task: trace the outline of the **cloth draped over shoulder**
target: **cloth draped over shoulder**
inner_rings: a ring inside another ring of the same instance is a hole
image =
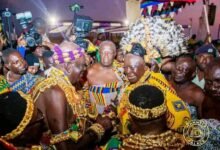
[[[89,97],[90,99],[92,112],[102,114],[107,106],[111,104],[114,106],[114,100],[116,100],[122,89],[126,80],[126,78],[123,73],[122,66],[120,66],[120,64],[115,61],[114,60],[113,66],[113,70],[115,73],[118,79],[119,80],[111,83],[107,83],[103,85],[94,85],[90,86],[88,90],[89,92]]]
[[[174,89],[170,86],[168,82],[162,74],[158,73],[151,72],[147,70],[142,78],[137,83],[129,85],[126,87],[121,97],[121,101],[119,106],[118,109],[118,114],[121,121],[121,132],[124,134],[128,134],[130,133],[128,127],[129,123],[129,119],[128,112],[126,106],[126,100],[127,102],[129,96],[128,93],[136,87],[146,84],[155,86],[162,90],[165,96],[166,103],[168,110],[166,114],[167,123],[167,127],[174,130],[179,131],[181,132],[184,126],[187,121],[191,120],[191,116],[189,111],[185,104],[177,95]]]

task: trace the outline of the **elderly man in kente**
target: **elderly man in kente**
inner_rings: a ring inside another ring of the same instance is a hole
[[[44,113],[45,110],[37,103],[29,96],[24,94],[20,92],[11,91],[10,86],[7,82],[3,76],[1,76],[0,85],[0,96],[1,102],[0,117],[3,122],[0,125],[0,138],[8,141],[19,147],[29,147],[41,149],[46,148],[52,147],[56,146],[56,149],[60,149],[64,150],[69,149],[91,149],[91,147],[95,147],[97,142],[101,140],[103,135],[112,128],[110,119],[101,117],[98,117],[98,119],[90,124],[84,133],[81,130],[78,124],[74,124],[69,128],[65,129],[65,131],[61,133],[58,133],[50,138],[48,143],[44,143],[44,144],[40,142],[42,135],[49,128],[52,132],[58,126],[62,126],[61,122],[51,122],[48,117],[52,116],[52,112],[55,116],[54,120],[55,119],[63,120],[65,125],[66,121],[61,118],[67,119],[65,115],[61,114],[56,114],[58,110],[59,113],[63,111],[68,114],[68,110],[64,110],[68,107],[66,104],[61,103],[59,97],[54,101],[51,99],[49,99],[59,107],[55,107],[48,99],[44,99],[48,103],[52,105],[45,104],[44,106],[48,112]],[[52,94],[56,95],[57,93],[52,92]],[[57,104],[55,101],[58,101]]]
[[[174,25],[174,22],[164,21],[163,19],[156,17],[150,17],[146,18],[142,18],[136,21],[122,39],[121,43],[122,49],[126,50],[127,52],[124,63],[125,73],[130,83],[124,90],[119,97],[120,101],[120,105],[118,108],[118,114],[121,121],[121,128],[124,135],[129,133],[128,127],[129,123],[128,118],[128,110],[125,104],[127,93],[136,87],[147,84],[158,86],[165,91],[165,95],[166,103],[168,110],[166,114],[167,118],[167,126],[171,129],[177,130],[181,131],[183,126],[187,121],[191,119],[190,113],[185,104],[177,95],[174,89],[170,85],[163,75],[159,73],[155,73],[150,71],[150,69],[146,66],[145,62],[155,58],[157,61],[159,57],[173,56],[182,54],[187,52],[184,43],[184,37],[181,26]]]
[[[167,128],[166,123],[166,112],[168,108],[166,103],[167,99],[166,92],[158,86],[146,85],[142,85],[137,87],[136,87],[128,92],[126,96],[126,100],[125,104],[128,109],[128,113],[130,122],[129,131],[130,129],[131,133],[127,135],[122,135],[120,134],[113,137],[108,142],[103,149],[108,150],[112,149],[135,150],[159,149],[162,150],[178,150],[182,149],[186,147],[186,143],[182,134],[178,133]]]
[[[87,78],[89,85],[89,97],[91,104],[91,113],[92,111],[95,118],[98,114],[102,114],[110,111],[108,109],[110,104],[114,106],[117,105],[115,101],[115,100],[123,87],[124,83],[125,77],[121,71],[119,70],[119,66],[115,64],[116,51],[116,47],[114,43],[110,41],[103,41],[100,45],[99,51],[101,58],[101,59],[100,63],[97,63],[91,66],[88,70]]]

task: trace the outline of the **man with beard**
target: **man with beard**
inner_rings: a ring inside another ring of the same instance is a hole
[[[197,72],[195,77],[192,82],[194,83],[203,89],[204,89],[205,84],[204,73],[204,72],[206,68],[210,63],[216,56],[216,51],[215,47],[211,44],[207,44],[209,45],[205,45],[197,49],[195,53],[196,57],[195,55],[197,67]]]
[[[172,77],[171,84],[174,88],[176,91],[178,96],[182,99],[188,104],[189,104],[190,109],[192,118],[195,119],[196,119],[199,117],[201,117],[201,113],[202,103],[205,95],[204,94],[201,88],[196,85],[191,81],[194,76],[195,76],[196,66],[196,65],[193,59],[189,56],[182,56],[176,59],[174,70],[173,68],[172,72]]]
[[[101,62],[93,65],[91,67],[88,71],[87,78],[90,87],[89,88],[90,100],[92,104],[93,109],[95,114],[102,114],[107,106],[111,104],[115,104],[111,101],[115,100],[123,85],[123,81],[121,76],[122,74],[118,71],[117,66],[114,65],[114,61],[116,54],[116,47],[114,43],[110,41],[105,41],[100,44],[100,48],[99,50],[101,58]]]

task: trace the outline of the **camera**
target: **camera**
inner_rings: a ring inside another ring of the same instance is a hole
[[[75,32],[77,37],[81,38],[85,38],[89,33],[92,29],[93,20],[90,17],[86,16],[76,15],[74,18],[73,25],[74,23],[75,28]]]
[[[78,15],[77,13],[84,7],[78,4],[73,4],[69,6],[71,11],[74,12],[74,17],[73,21],[74,27],[74,32],[77,38],[76,39],[74,42],[81,47],[85,49],[87,49],[89,44],[88,41],[84,40],[84,38],[86,38],[92,29],[93,21],[89,16]]]
[[[38,33],[37,32],[33,25],[31,25],[32,17],[32,16],[31,12],[27,11],[25,12],[16,14],[16,19],[20,21],[19,22],[24,32],[24,38],[27,44],[27,46],[32,47],[36,46],[42,43],[42,38],[40,34]]]

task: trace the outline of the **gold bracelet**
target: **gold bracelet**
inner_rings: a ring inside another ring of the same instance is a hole
[[[61,133],[57,135],[56,135],[50,139],[50,144],[52,145],[65,141],[70,139],[75,142],[77,142],[80,137],[82,136],[79,132],[75,131],[72,131],[68,132],[70,131],[66,131]]]
[[[31,148],[31,150],[43,150],[42,146],[38,145],[33,145]]]
[[[91,130],[95,132],[98,137],[98,141],[100,141],[105,132],[105,130],[102,125],[101,125],[97,123],[93,124],[88,130]]]

